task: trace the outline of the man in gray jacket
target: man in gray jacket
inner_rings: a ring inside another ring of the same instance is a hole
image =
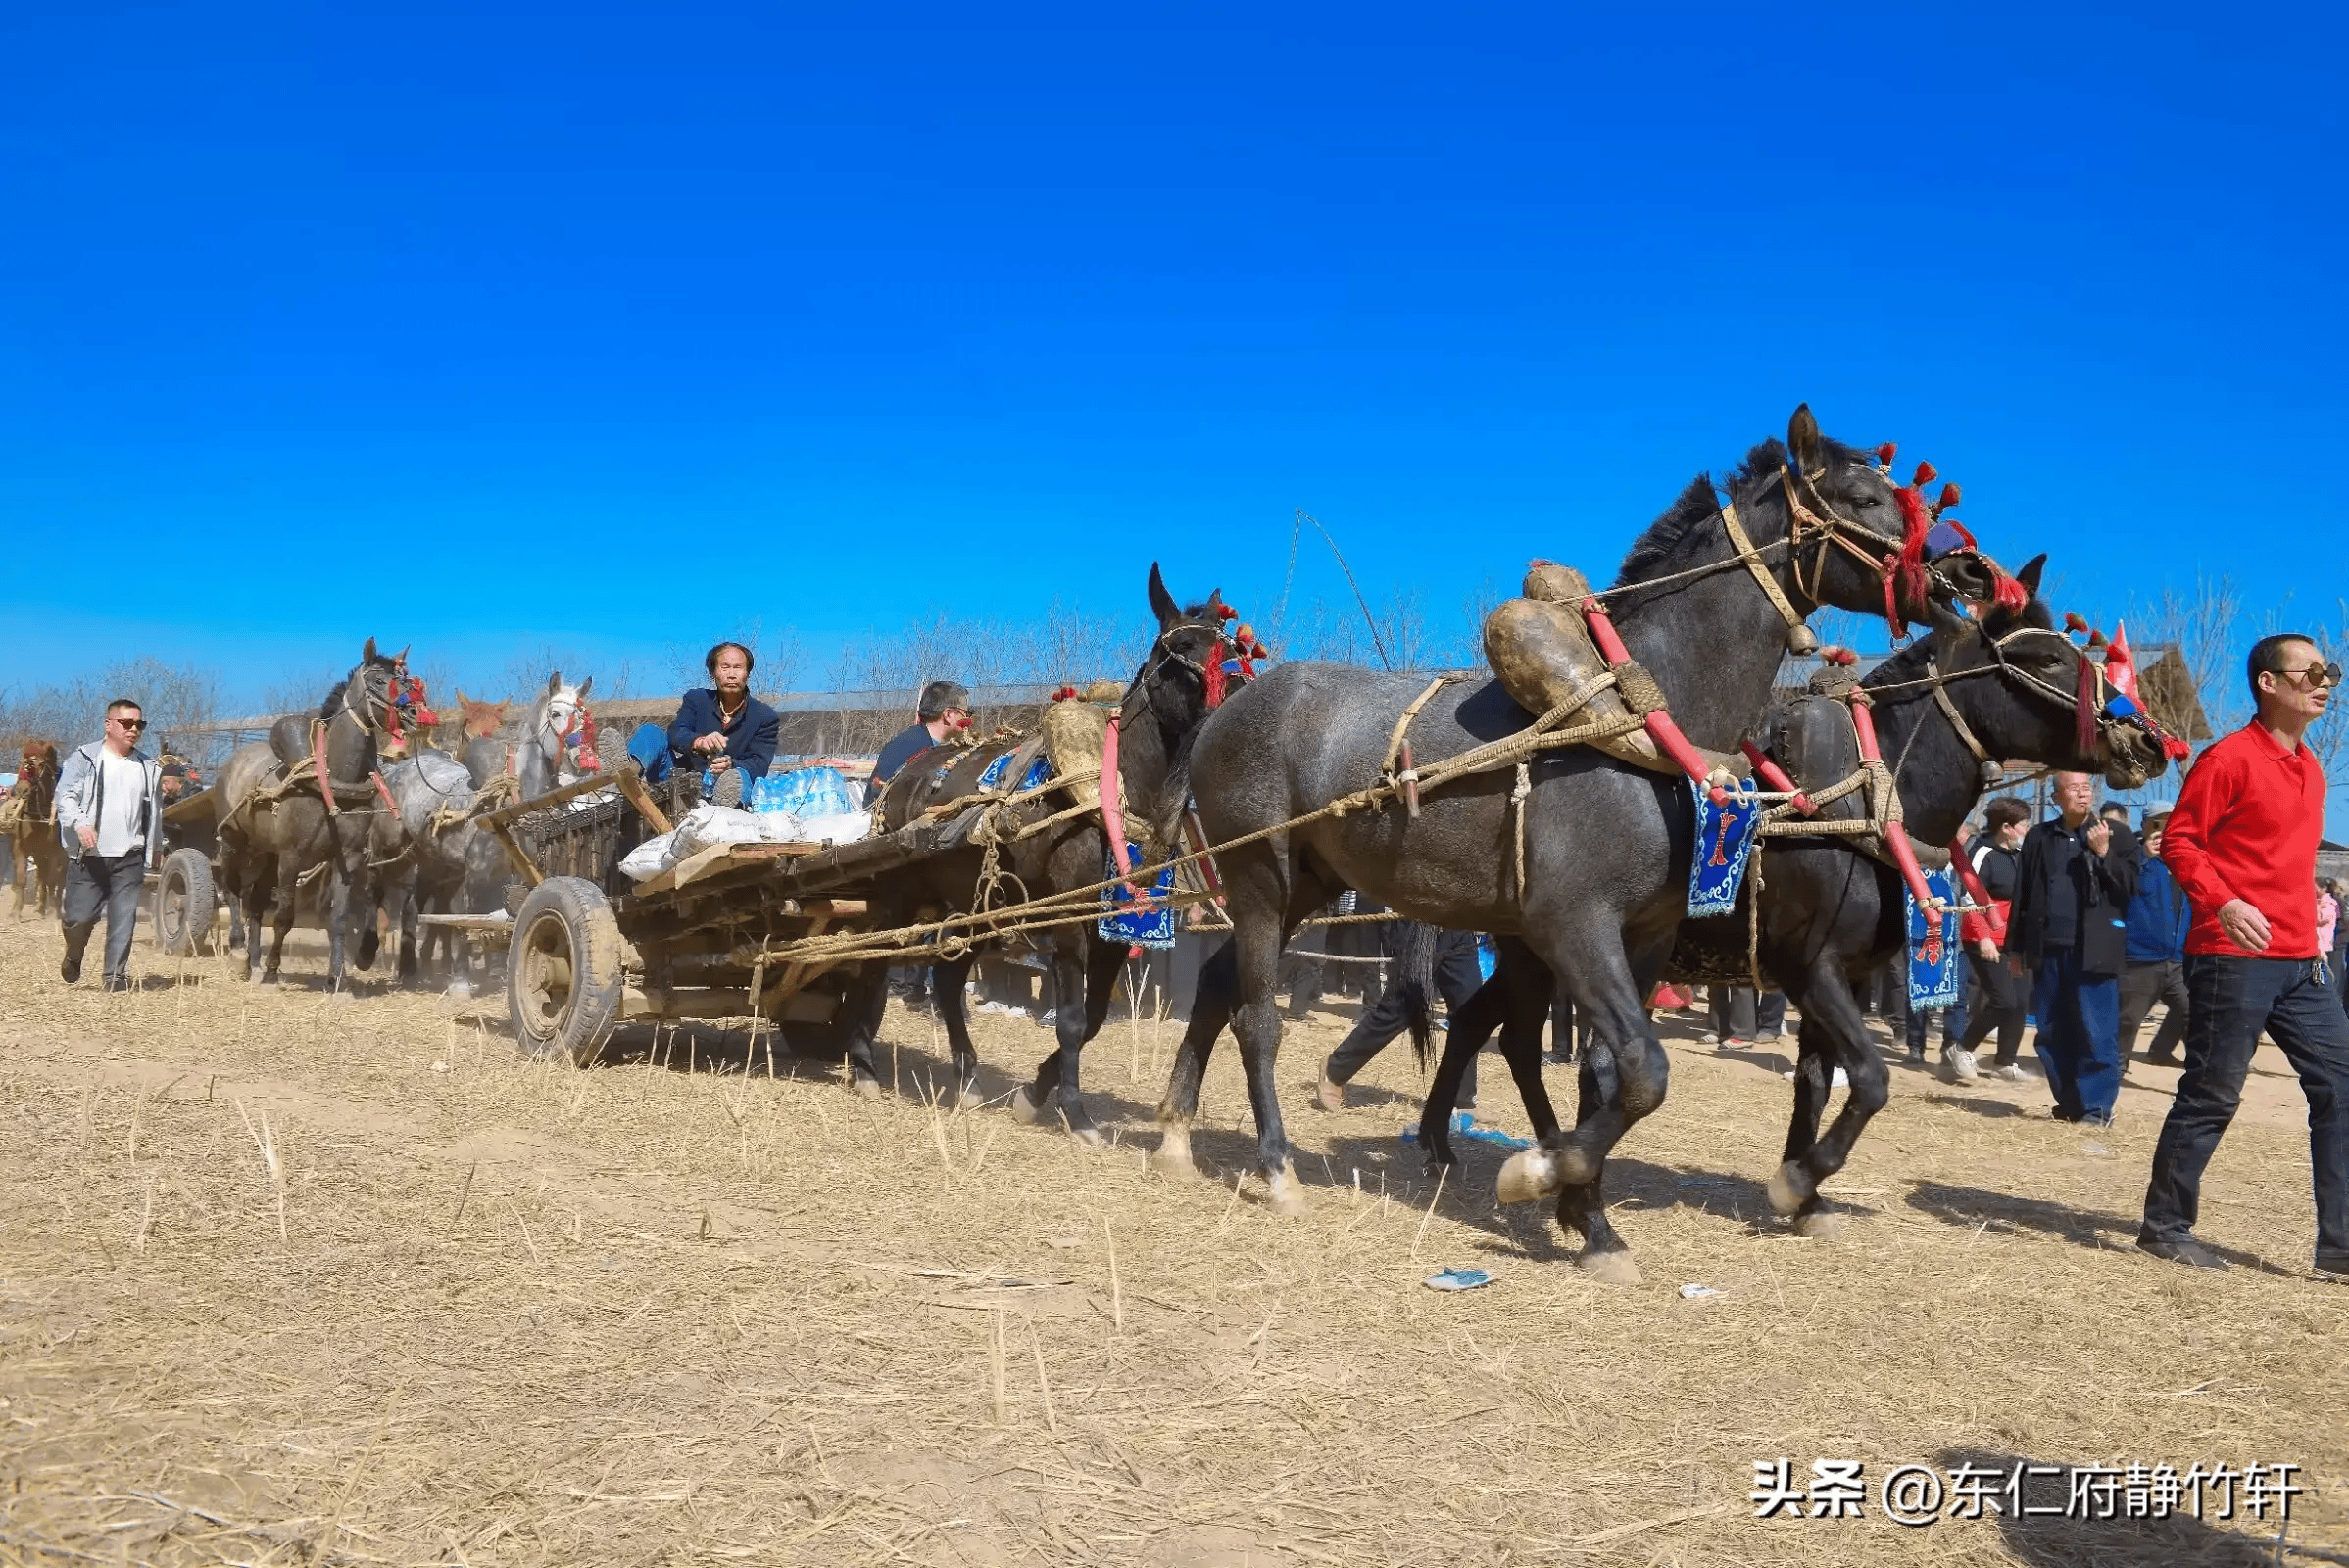
[[[103,911],[107,926],[105,983],[108,991],[128,989],[127,967],[144,876],[161,849],[162,804],[158,763],[136,746],[146,726],[139,704],[120,697],[107,707],[104,739],[78,748],[66,760],[58,788],[56,811],[59,833],[71,861],[63,887],[62,907],[66,948],[60,973],[69,985],[78,980],[88,940]]]

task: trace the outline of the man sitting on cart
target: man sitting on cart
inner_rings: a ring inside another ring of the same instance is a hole
[[[727,640],[712,647],[704,661],[715,686],[687,691],[665,735],[666,751],[660,758],[659,771],[648,761],[648,776],[663,777],[670,767],[707,771],[714,776],[711,799],[720,806],[738,806],[750,792],[752,782],[767,774],[777,748],[780,722],[778,712],[749,693],[749,680],[756,659],[747,646]]]

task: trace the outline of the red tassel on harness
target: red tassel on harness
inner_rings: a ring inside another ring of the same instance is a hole
[[[1925,553],[1931,522],[1923,496],[1915,487],[1904,487],[1895,492],[1905,522],[1903,546],[1898,557],[1897,572],[1900,591],[1904,604],[1922,608],[1928,598]],[[1895,638],[1903,634],[1905,626],[1897,614],[1889,614]]]
[[[1227,674],[1223,666],[1224,644],[1219,638],[1210,653],[1202,673],[1204,704],[1210,710],[1217,708],[1225,698]]]

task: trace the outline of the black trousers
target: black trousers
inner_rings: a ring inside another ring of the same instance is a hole
[[[2154,1151],[2139,1240],[2178,1241],[2188,1238],[2198,1218],[2200,1180],[2236,1110],[2261,1032],[2273,1038],[2301,1081],[2307,1102],[2317,1226],[2315,1257],[2317,1267],[2349,1273],[2349,1027],[2326,966],[2308,959],[2269,959],[2255,956],[2189,955],[2183,964],[2190,998],[2183,1071]]]
[[[2013,973],[2005,956],[1985,961],[1977,954],[1967,968],[1975,989],[1969,1023],[1962,1040],[1963,1049],[1973,1051],[1995,1030],[1998,1037],[1995,1060],[1997,1066],[2015,1065],[2027,1025],[2030,1006],[2030,988],[2027,978]]]
[[[1407,1024],[1402,980],[1398,975],[1361,1017],[1328,1060],[1324,1071],[1331,1081],[1342,1085],[1350,1081],[1368,1061],[1404,1030]],[[1440,931],[1434,960],[1435,986],[1449,1012],[1456,1015],[1483,982],[1477,959],[1475,934],[1466,932]],[[1476,1103],[1476,1071],[1473,1059],[1462,1080],[1457,1102],[1463,1109]]]
[[[71,860],[62,891],[61,913],[70,951],[78,958],[101,913],[107,924],[105,983],[110,989],[128,985],[127,967],[143,885],[146,858],[142,848],[109,858],[89,851]]]
[[[1762,1033],[1778,1034],[1784,1031],[1787,1004],[1784,992],[1766,991],[1758,994],[1750,987],[1717,985],[1710,987],[1710,1029],[1724,1041],[1734,1038],[1749,1042]]]
[[[2173,1057],[2186,1031],[2190,1004],[2181,961],[2144,963],[2129,962],[2121,979],[2120,1043],[2122,1059],[2125,1064],[2132,1053],[2137,1035],[2157,1000],[2169,1009],[2148,1050],[2148,1057]]]

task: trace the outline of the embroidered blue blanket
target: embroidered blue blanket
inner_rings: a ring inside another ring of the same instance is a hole
[[[1101,940],[1152,949],[1172,948],[1176,937],[1173,906],[1159,901],[1154,907],[1134,908],[1137,900],[1122,882],[1102,891],[1101,903],[1104,909],[1125,909],[1130,912],[1110,913],[1097,923]],[[1174,867],[1170,864],[1160,872],[1151,890],[1153,902],[1168,899],[1174,887]],[[1140,846],[1129,845],[1130,862],[1138,866],[1144,863]],[[1113,864],[1104,864],[1103,877],[1117,876],[1118,868]]]
[[[1935,1010],[1954,1006],[1958,997],[1956,914],[1944,909],[1938,930],[1929,930],[1925,912],[1912,893],[1905,895],[1909,933],[1908,993],[1910,1009]],[[1951,870],[1947,868],[1925,871],[1926,884],[1933,896],[1947,904],[1951,899]]]
[[[1015,750],[997,757],[981,774],[975,787],[979,790],[992,790],[1003,782],[1015,754]],[[1052,768],[1048,758],[1040,754],[1032,762],[1024,778],[1015,791],[1033,788],[1052,777]]]
[[[1695,809],[1695,850],[1690,872],[1688,908],[1689,917],[1721,916],[1732,912],[1753,846],[1762,805],[1752,794],[1751,781],[1744,781],[1722,806],[1715,807],[1704,790],[1691,789]]]

